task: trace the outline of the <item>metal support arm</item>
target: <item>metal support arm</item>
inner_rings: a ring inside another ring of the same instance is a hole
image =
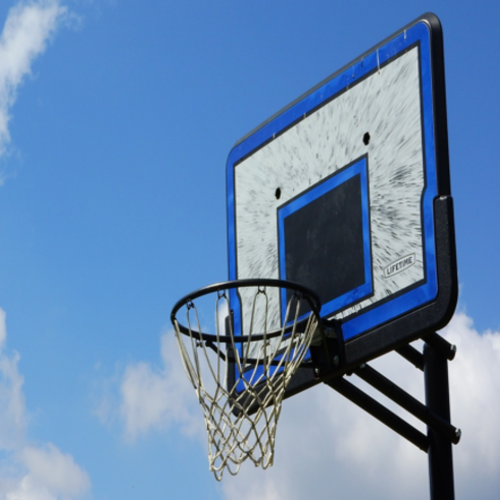
[[[383,394],[430,427],[441,434],[454,444],[458,443],[461,435],[461,431],[453,426],[447,421],[439,416],[419,401],[367,364],[363,364],[359,369],[353,372],[358,376]]]
[[[324,382],[352,402],[359,406],[393,430],[411,442],[420,449],[427,452],[429,444],[427,436],[422,433],[406,422],[398,416],[362,391],[354,385],[343,378],[335,378]]]

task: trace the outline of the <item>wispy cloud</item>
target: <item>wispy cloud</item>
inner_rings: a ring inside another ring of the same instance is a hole
[[[11,450],[16,448],[22,439],[25,429],[25,407],[24,396],[22,390],[24,380],[18,370],[19,355],[15,353],[10,357],[5,354],[6,340],[5,312],[0,309],[0,448],[7,450]]]
[[[90,480],[86,472],[75,463],[71,455],[62,453],[56,446],[51,443],[36,447],[26,439],[26,413],[24,397],[22,390],[24,380],[18,369],[19,353],[8,353],[6,342],[7,336],[4,310],[0,309],[0,452],[5,456],[0,471],[0,497],[9,500],[68,500],[76,498],[90,490]]]
[[[26,76],[30,74],[32,63],[36,57],[43,53],[48,42],[67,13],[67,8],[57,0],[41,0],[37,1],[20,2],[10,9],[9,13],[0,38],[0,157],[5,153],[7,145],[10,141],[10,135],[8,126],[10,118],[10,110],[16,99],[18,88]],[[0,175],[0,184],[4,182],[4,178]]]
[[[429,497],[427,455],[409,443],[328,387],[319,386],[285,401],[277,433],[275,465],[264,472],[244,464],[237,478],[225,477],[222,483],[222,491],[226,499],[250,500],[258,497],[268,500],[296,500],[312,497],[320,500],[334,497],[341,498],[419,499]],[[459,348],[456,359],[449,363],[452,412],[452,423],[463,430],[462,441],[453,448],[457,498],[480,497],[487,500],[496,499],[500,486],[500,479],[497,474],[500,464],[500,430],[496,422],[500,409],[500,378],[497,373],[500,362],[500,332],[479,333],[474,329],[472,319],[463,313],[457,313],[447,328],[441,333]],[[181,427],[203,424],[201,412],[195,410],[196,396],[182,369],[173,336],[172,331],[162,337],[162,357],[164,365],[159,371],[146,362],[135,363],[126,368],[121,383],[121,409],[125,434],[130,438],[135,438],[153,429],[167,429],[172,426]],[[423,400],[423,374],[396,354],[390,354],[372,363],[375,367],[416,397]],[[425,432],[424,426],[399,409],[398,413]]]

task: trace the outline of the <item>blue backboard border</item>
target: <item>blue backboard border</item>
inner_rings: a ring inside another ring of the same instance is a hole
[[[308,92],[277,113],[237,142],[229,154],[227,165],[227,176],[229,275],[230,279],[236,279],[236,232],[234,214],[234,167],[257,147],[274,138],[269,136],[270,124],[297,107],[298,103],[310,97],[319,89],[341,75],[347,76],[353,68],[356,78],[356,68],[371,61],[378,56],[377,69],[388,63],[390,56],[383,48],[395,48],[396,41],[404,40],[408,47],[413,33],[420,29],[421,37],[417,43],[424,44],[424,49],[428,51],[428,66],[420,73],[426,77],[425,90],[430,97],[432,113],[428,113],[424,121],[425,134],[435,140],[430,146],[424,143],[426,157],[435,167],[431,177],[426,181],[436,187],[425,192],[435,208],[426,217],[425,224],[432,228],[435,238],[426,231],[425,246],[435,250],[434,256],[436,281],[438,285],[434,298],[423,306],[376,327],[364,334],[353,337],[346,344],[346,362],[342,369],[343,373],[349,369],[441,328],[449,322],[456,306],[458,291],[453,209],[450,186],[443,38],[441,23],[435,14],[428,13],[421,16],[360,56],[320,83]],[[318,383],[308,369],[300,369],[287,389],[287,397]],[[422,202],[429,204],[429,199]]]

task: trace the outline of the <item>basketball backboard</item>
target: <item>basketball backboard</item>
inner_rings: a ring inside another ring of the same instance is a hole
[[[450,193],[442,33],[439,21],[433,14],[426,14],[363,54],[276,114],[238,142],[230,152],[227,163],[228,252],[230,280],[258,278],[284,279],[301,284],[315,291],[322,300],[321,316],[340,320],[345,347],[346,370],[444,326],[451,317],[457,300],[457,286],[452,207]],[[312,372],[301,368],[287,391],[290,395],[316,383]],[[271,295],[272,319],[278,328],[282,321],[286,292]],[[235,310],[236,327],[245,330],[245,316]]]

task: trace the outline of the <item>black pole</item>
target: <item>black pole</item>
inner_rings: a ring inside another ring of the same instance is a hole
[[[430,486],[430,500],[454,500],[454,486],[452,452],[452,444],[446,437],[439,432],[428,427],[428,438],[429,442],[428,455]],[[450,413],[447,356],[426,342],[424,346],[424,373],[426,402],[428,409],[436,414],[447,422],[450,422]]]

